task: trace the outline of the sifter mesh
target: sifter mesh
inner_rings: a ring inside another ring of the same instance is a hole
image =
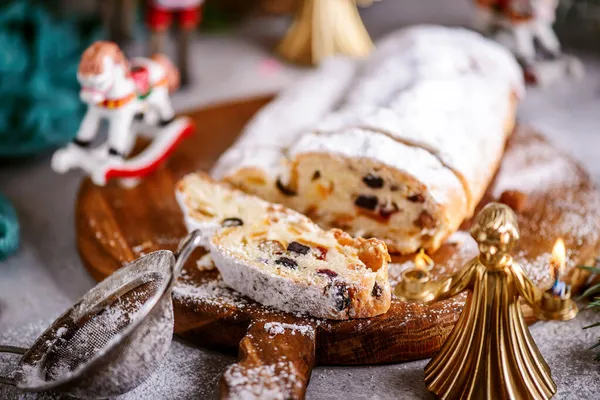
[[[120,338],[123,332],[136,318],[141,308],[161,287],[161,277],[157,274],[153,274],[154,279],[144,282],[128,291],[122,295],[113,299],[112,303],[104,305],[103,307],[92,310],[79,321],[67,325],[61,331],[59,327],[60,334],[53,346],[49,348],[44,360],[40,365],[42,375],[46,381],[60,380],[87,362],[104,349],[116,338]]]

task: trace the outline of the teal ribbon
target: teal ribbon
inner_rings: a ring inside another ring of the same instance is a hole
[[[15,210],[7,199],[0,195],[0,260],[4,259],[16,251],[19,245],[19,235],[20,227]]]

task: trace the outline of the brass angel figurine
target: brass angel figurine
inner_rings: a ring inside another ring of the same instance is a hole
[[[372,51],[373,44],[363,24],[357,8],[357,2],[362,5],[365,0],[303,0],[294,22],[278,46],[277,51],[282,57],[289,61],[300,64],[317,65],[324,59],[335,54],[343,54],[355,57],[365,57]]]
[[[556,391],[556,386],[551,376],[551,372],[534,341],[523,318],[520,302],[521,298],[533,308],[541,319],[556,319],[556,310],[545,310],[545,303],[541,301],[544,294],[525,274],[518,264],[513,262],[510,252],[520,237],[516,215],[508,206],[493,202],[482,209],[470,233],[478,243],[480,254],[459,271],[446,279],[432,283],[433,302],[450,298],[466,290],[471,291],[459,320],[438,354],[434,356],[425,368],[425,381],[428,389],[438,397],[445,399],[478,399],[483,398],[506,399],[549,399]],[[571,298],[560,301],[561,307],[577,310]],[[575,314],[567,314],[572,318]]]

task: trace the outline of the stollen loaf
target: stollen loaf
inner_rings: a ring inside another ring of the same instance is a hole
[[[395,32],[380,41],[371,57],[363,61],[340,58],[332,59],[284,92],[257,114],[234,145],[221,157],[212,172],[213,176],[245,191],[287,206],[307,215],[324,228],[340,228],[354,236],[384,239],[392,252],[409,253],[421,248],[433,251],[473,213],[498,169],[506,143],[514,128],[516,106],[525,93],[521,69],[511,54],[499,45],[470,30],[432,26],[417,26]]]

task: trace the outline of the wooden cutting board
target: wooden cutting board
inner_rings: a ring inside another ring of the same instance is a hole
[[[186,266],[181,280],[174,289],[175,333],[200,346],[221,349],[239,348],[239,361],[228,369],[221,381],[221,398],[250,394],[260,398],[277,392],[284,398],[303,398],[313,367],[318,364],[356,365],[398,362],[429,357],[439,349],[461,312],[466,294],[428,306],[404,303],[394,298],[389,313],[375,318],[346,321],[330,321],[283,313],[260,305],[226,288],[215,271],[200,271],[195,262],[202,253],[199,249]],[[135,188],[126,189],[113,182],[106,187],[96,187],[89,179],[83,180],[78,197],[76,214],[77,244],[85,265],[95,279],[101,280],[126,263],[157,249],[175,249],[178,241],[186,235],[183,218],[174,196],[175,183],[185,174],[199,169],[207,171],[218,157],[235,139],[246,123],[270,98],[261,98],[196,111],[188,115],[196,122],[197,132],[182,144],[166,165]],[[577,288],[584,283],[587,275],[572,267],[592,261],[598,253],[600,242],[600,197],[586,172],[576,163],[556,149],[530,128],[519,128],[508,145],[501,169],[482,204],[497,197],[506,189],[514,189],[527,195],[525,205],[518,213],[522,239],[514,257],[541,287],[550,284],[548,265],[551,248],[557,237],[564,237],[568,250],[567,274]],[[454,235],[433,257],[436,262],[434,274],[440,276],[453,272],[478,253],[476,246],[465,230]],[[390,281],[395,286],[402,271],[412,265],[409,257],[394,258],[395,264],[390,265]]]

